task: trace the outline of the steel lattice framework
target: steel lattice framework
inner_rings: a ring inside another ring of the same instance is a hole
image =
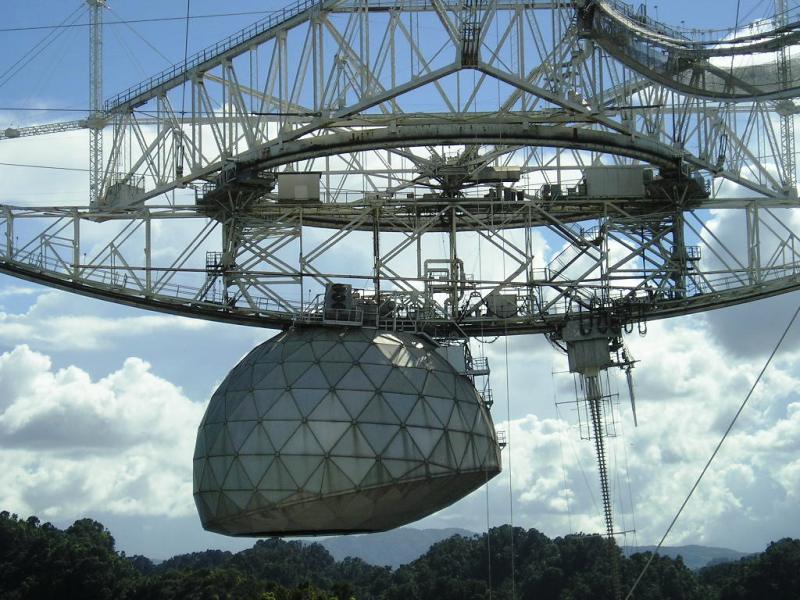
[[[7,138],[90,126],[93,148],[100,148],[99,126],[107,128],[104,167],[93,153],[92,202],[85,207],[0,207],[0,271],[120,303],[203,318],[273,327],[324,322],[323,290],[331,282],[350,283],[357,292],[355,309],[337,321],[449,337],[559,331],[569,319],[598,312],[621,326],[755,299],[800,288],[800,244],[787,209],[796,207],[794,132],[798,22],[793,8],[771,21],[712,39],[671,29],[617,1],[386,0],[304,0],[108,100],[85,121],[4,132]],[[281,175],[320,173],[319,199],[283,195]],[[644,179],[635,194],[592,185],[592,176],[604,180],[636,172]]]

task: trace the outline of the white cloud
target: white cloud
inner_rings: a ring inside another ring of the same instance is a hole
[[[120,369],[97,381],[75,366],[54,371],[48,357],[22,345],[0,356],[0,432],[3,442],[0,452],[0,505],[49,518],[69,518],[94,511],[130,514],[180,516],[193,514],[191,482],[191,460],[196,429],[204,407],[189,400],[178,387],[152,374],[148,364],[136,358],[128,358]]]
[[[616,382],[612,374],[612,391],[620,387],[618,437],[607,439],[609,473],[617,530],[637,529],[636,535],[618,539],[623,544],[656,544],[680,506],[763,365],[764,356],[749,361],[731,358],[727,347],[714,339],[706,316],[651,323],[648,337],[627,340],[639,362],[635,371],[639,427],[634,429],[623,378]],[[484,489],[421,523],[425,526],[456,526],[485,530],[487,496],[492,526],[510,521],[508,456],[511,457],[515,525],[534,527],[552,536],[574,531],[604,532],[593,442],[580,439],[575,412],[565,405],[554,415],[552,405],[553,385],[560,401],[574,396],[571,375],[549,376],[550,361],[533,346],[514,338],[509,356],[509,373],[512,396],[511,444],[504,450],[505,471],[490,483],[489,494]],[[779,537],[800,535],[800,459],[800,400],[796,356],[784,351],[774,361],[668,539],[666,544],[699,543],[756,551]],[[500,429],[509,427],[501,418],[505,415],[503,345],[494,350],[495,421]]]
[[[627,433],[632,448],[630,467],[637,507],[642,534],[650,541],[657,539],[678,508],[749,389],[762,365],[762,358],[749,362],[731,359],[725,348],[715,341],[704,318],[695,317],[674,322],[653,324],[647,340],[633,340],[634,354],[644,360],[637,370],[640,427]],[[765,519],[788,535],[796,535],[797,509],[780,505],[780,500],[793,492],[782,472],[788,455],[783,446],[797,447],[800,425],[792,399],[798,383],[792,360],[785,358],[776,362],[760,384],[676,527],[670,542],[747,543],[736,534]],[[729,518],[737,518],[737,527],[731,527]]]
[[[0,358],[0,507],[53,519],[77,517],[94,512],[171,517],[195,514],[191,498],[191,454],[202,407],[190,401],[177,385],[155,374],[148,364],[129,355],[146,356],[156,369],[185,363],[184,372],[168,376],[185,387],[209,374],[198,362],[212,354],[218,379],[267,332],[113,308],[47,291],[24,313],[0,313],[0,344],[17,347]],[[635,512],[640,544],[656,541],[680,504],[756,374],[761,358],[797,297],[789,296],[773,301],[718,311],[705,317],[651,325],[648,338],[628,340],[641,363],[635,368],[640,426],[634,430],[623,401],[626,435],[609,442],[618,521],[630,523]],[[752,401],[668,542],[701,542],[755,549],[779,535],[799,535],[800,459],[800,407],[796,395],[798,376],[791,357],[779,360]],[[571,378],[552,379],[553,353],[541,336],[511,339],[506,370],[504,339],[486,349],[492,361],[498,427],[505,412],[505,378],[511,387],[511,446],[504,451],[505,461],[512,457],[515,523],[557,535],[572,531],[602,531],[592,443],[579,440],[571,413],[553,414],[553,385],[561,398],[571,392]],[[0,167],[4,180],[1,202],[36,204],[86,204],[87,174]],[[64,136],[6,141],[0,147],[0,161],[86,166],[87,132],[74,132]],[[479,530],[485,527],[484,488],[465,500],[431,518],[425,524],[469,527]],[[508,522],[509,468],[488,489],[492,525]],[[741,256],[745,254],[744,227],[727,212],[708,225]],[[503,271],[499,252],[483,241],[483,258],[465,266],[470,273],[499,278]],[[164,261],[185,241],[187,231],[155,224],[154,234]],[[347,269],[369,273],[362,250],[367,234],[356,234],[339,249],[352,259]],[[561,240],[549,234],[535,239],[537,266]],[[431,257],[441,255],[441,236],[429,236],[424,249]],[[340,256],[335,251],[318,262],[336,271],[343,269]],[[100,374],[85,371],[96,366],[101,353],[116,365]],[[44,353],[63,354],[72,366],[57,369]],[[23,296],[32,288],[4,287],[0,297]],[[391,265],[411,273],[414,261],[404,255]],[[634,511],[626,500],[624,464],[633,489]],[[94,230],[84,240],[87,250],[95,240]],[[239,341],[222,347],[224,335]],[[710,252],[704,252],[707,266],[713,266]],[[793,211],[794,230],[800,216]]]
[[[37,295],[43,291],[41,288],[21,286],[16,286],[12,285],[0,289],[0,297],[29,296]]]
[[[68,301],[63,293],[53,291],[39,294],[34,304],[24,313],[10,313],[0,311],[0,342],[7,344],[30,343],[45,348],[52,348],[60,350],[91,349],[101,349],[109,346],[121,336],[146,337],[168,329],[202,330],[210,325],[205,321],[144,313],[136,316],[123,316],[112,319],[88,314],[70,314]]]
[[[0,202],[14,205],[35,206],[80,205],[88,203],[88,172],[51,170],[5,165],[0,165],[0,171],[4,184],[0,196]],[[0,163],[31,165],[41,165],[81,169],[85,169],[88,164],[88,133],[84,130],[48,136],[39,136],[9,140],[3,140],[0,144]]]
[[[156,313],[118,305],[37,286],[37,295],[19,297],[0,310],[0,352],[7,351],[20,344],[27,344],[35,351],[49,355],[57,368],[75,364],[97,379],[116,369],[130,356],[138,356],[152,365],[152,373],[180,384],[191,398],[207,400],[215,386],[245,353],[257,344],[274,335],[272,330],[219,323]],[[6,285],[15,285],[15,280],[1,275],[0,290]]]

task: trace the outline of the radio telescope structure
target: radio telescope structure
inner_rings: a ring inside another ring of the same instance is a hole
[[[580,385],[598,458],[608,536],[614,533],[603,446],[607,392],[601,383],[603,370],[634,365],[623,336],[650,321],[756,300],[800,288],[800,243],[786,211],[797,207],[795,129],[800,73],[798,8],[778,0],[774,17],[728,31],[701,32],[668,26],[618,0],[530,1],[478,0],[302,0],[102,102],[100,32],[105,0],[90,0],[93,47],[91,113],[84,120],[0,131],[10,145],[14,138],[78,129],[90,130],[90,188],[86,206],[0,207],[0,270],[10,275],[105,300],[172,314],[284,330],[287,342],[346,344],[335,336],[355,336],[375,358],[347,358],[375,389],[365,391],[386,400],[377,374],[428,365],[449,391],[435,394],[424,386],[400,391],[432,414],[407,441],[421,456],[404,457],[408,471],[370,476],[372,466],[354,460],[387,461],[377,442],[362,456],[352,443],[336,466],[348,483],[304,489],[318,465],[336,461],[335,442],[313,436],[315,462],[296,467],[309,477],[299,483],[265,422],[278,394],[266,398],[253,374],[268,363],[285,375],[293,363],[316,367],[325,357],[311,350],[301,359],[287,355],[287,346],[262,348],[229,376],[219,394],[240,393],[252,429],[240,435],[214,415],[233,421],[239,406],[225,405],[203,422],[215,430],[198,441],[195,488],[218,496],[199,505],[202,514],[235,517],[234,533],[313,530],[328,517],[292,525],[293,508],[286,508],[284,525],[245,518],[329,494],[350,493],[355,507],[368,496],[376,520],[342,528],[362,531],[389,527],[368,482],[400,489],[403,477],[432,480],[431,465],[449,472],[441,481],[471,480],[458,491],[472,489],[499,471],[498,440],[491,423],[487,363],[469,352],[469,339],[542,333],[566,352]],[[344,430],[364,433],[348,389],[324,375],[295,395],[297,379],[282,385],[292,398],[281,421],[315,431],[311,389],[338,394]],[[254,495],[266,461],[278,465],[289,486]],[[267,438],[259,448],[262,468],[238,458],[255,429]],[[391,405],[386,445],[408,426]],[[450,401],[448,417],[436,417],[431,398]],[[451,500],[431,490],[431,511]],[[235,470],[239,488],[226,489],[225,481]]]

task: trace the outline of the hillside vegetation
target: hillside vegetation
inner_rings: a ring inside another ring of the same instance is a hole
[[[157,565],[142,555],[130,557],[116,551],[113,536],[101,523],[85,518],[62,530],[31,516],[27,520],[5,512],[0,513],[0,596],[3,600],[42,599],[170,600],[175,599],[339,600],[354,598],[361,600],[460,600],[485,599],[588,600],[614,598],[612,571],[619,568],[623,591],[628,589],[648,559],[648,552],[625,558],[615,545],[598,536],[577,534],[551,539],[535,530],[514,529],[512,562],[512,530],[508,525],[491,530],[488,535],[454,536],[432,546],[424,556],[395,570],[370,565],[359,559],[348,558],[338,562],[320,545],[274,539],[258,540],[252,548],[235,554],[216,550],[177,556]],[[800,540],[784,539],[769,545],[765,552],[739,561],[708,567],[695,574],[678,559],[658,556],[636,592],[636,600],[762,600],[800,599]]]

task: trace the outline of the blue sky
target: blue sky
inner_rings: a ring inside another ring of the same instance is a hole
[[[102,303],[0,275],[0,428],[0,508],[64,523],[87,514],[110,525],[123,549],[162,558],[174,552],[214,547],[241,548],[252,543],[202,533],[191,502],[191,448],[197,423],[213,388],[246,352],[273,333],[265,330],[194,321]],[[654,544],[682,499],[799,299],[792,295],[760,303],[651,325],[648,337],[628,340],[637,359],[640,427],[634,431],[625,401],[620,408],[625,435],[613,441],[614,493],[621,503],[620,520],[640,533],[626,543]],[[601,531],[590,445],[579,441],[568,410],[554,408],[554,401],[568,398],[572,380],[551,372],[563,370],[563,362],[540,337],[525,336],[501,342],[486,349],[492,361],[497,421],[512,418],[512,468],[490,485],[491,525],[508,522],[508,483],[511,470],[516,523],[555,535],[577,530]],[[800,407],[795,391],[800,380],[798,341],[794,335],[723,453],[668,543],[702,543],[756,551],[774,538],[800,535]],[[0,107],[87,108],[87,28],[69,30],[23,72],[0,88]],[[106,29],[106,97],[183,58],[184,22],[133,24],[146,43],[123,24]],[[1,202],[22,204],[48,197],[53,204],[79,202],[85,197],[86,175],[0,166]],[[82,168],[85,164],[86,133],[76,132],[51,141],[38,139],[0,142],[0,162],[36,162]],[[668,23],[714,28],[734,25],[736,1],[707,2],[648,2],[650,12]],[[77,0],[46,0],[7,7],[3,29],[56,24],[81,5]],[[484,491],[421,523],[429,527],[486,528]],[[192,20],[189,53],[257,20],[258,15]],[[127,1],[112,2],[107,20],[183,16],[183,2]],[[0,73],[26,54],[48,31],[0,32]],[[192,15],[273,10],[281,3],[250,1],[220,3],[192,0]],[[0,128],[81,116],[77,113],[0,111]],[[770,2],[741,1],[740,14],[761,17],[773,10]]]
[[[52,107],[84,109],[88,101],[88,29],[79,27],[65,32],[22,73],[0,88],[3,103],[25,106],[39,105],[44,101]],[[110,96],[183,58],[185,21],[171,21],[108,25],[105,37],[105,97]],[[733,26],[736,21],[737,1],[731,0],[698,3],[687,0],[673,0],[658,2],[644,2],[650,15],[658,15],[665,23],[695,28],[720,28]],[[41,0],[35,3],[15,3],[7,9],[1,30],[59,24],[83,4],[78,0]],[[257,14],[190,20],[189,54],[244,28],[261,17]],[[184,17],[186,13],[185,2],[159,2],[148,0],[135,1],[111,1],[106,21]],[[3,71],[24,55],[48,34],[48,30],[0,32],[0,56],[4,57],[0,67]],[[266,13],[284,6],[284,2],[266,2],[255,0],[240,0],[223,4],[206,0],[191,0],[191,14],[196,16],[226,13]],[[760,18],[774,10],[772,0],[741,0],[740,5],[740,20]],[[85,14],[76,23],[89,22]],[[0,125],[5,124],[0,114]]]

